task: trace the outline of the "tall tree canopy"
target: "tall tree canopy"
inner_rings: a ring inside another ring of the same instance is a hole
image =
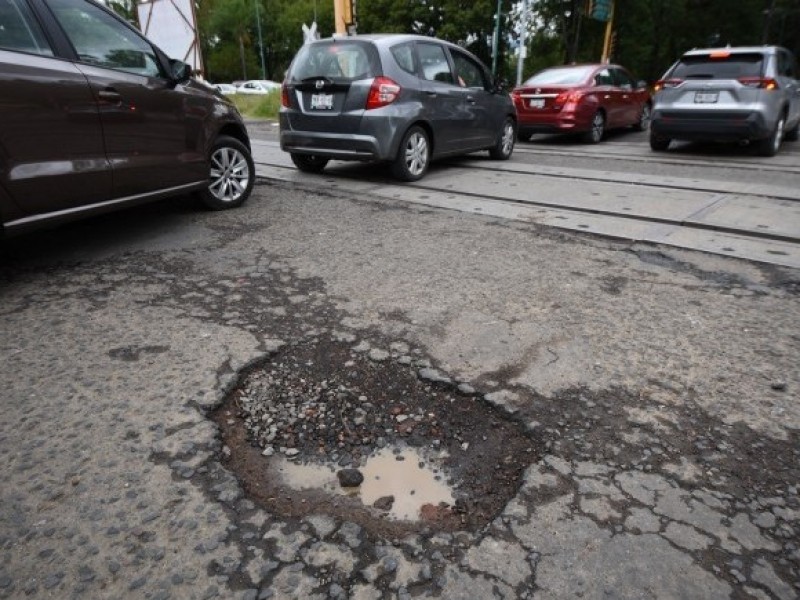
[[[615,0],[613,61],[627,66],[641,78],[653,81],[687,49],[712,45],[780,44],[800,55],[800,0]],[[218,81],[262,77],[262,52],[265,78],[280,80],[303,40],[301,27],[316,20],[322,37],[333,33],[333,0],[195,0],[207,78]],[[491,65],[497,0],[357,0],[358,33],[402,32],[432,35],[463,45]],[[587,0],[528,0],[526,76],[541,68],[557,64],[599,61],[607,24],[586,17]],[[501,9],[498,71],[510,80],[516,68],[515,48],[521,25],[521,0],[499,0]],[[106,0],[119,12],[130,19],[133,0]],[[257,25],[261,26],[260,44]]]

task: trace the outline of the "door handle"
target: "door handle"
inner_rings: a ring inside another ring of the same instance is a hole
[[[468,96],[467,95],[466,100],[469,104],[474,105],[476,104],[476,101],[473,96]]]
[[[107,102],[113,104],[118,104],[122,102],[122,97],[119,93],[112,89],[107,89],[98,91],[98,96],[101,101]]]
[[[426,93],[428,97],[433,98],[435,98],[439,95],[435,92],[431,91],[427,91]]]

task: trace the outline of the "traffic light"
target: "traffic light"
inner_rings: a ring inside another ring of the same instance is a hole
[[[610,20],[613,7],[613,0],[587,0],[586,5],[586,13],[589,18],[605,22]]]

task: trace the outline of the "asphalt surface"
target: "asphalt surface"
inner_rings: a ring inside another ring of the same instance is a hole
[[[140,208],[3,243],[0,271],[0,331],[3,483],[0,500],[0,598],[656,598],[797,598],[800,593],[800,402],[800,273],[796,270],[646,244],[635,244],[387,199],[263,182],[243,209],[224,213],[201,212],[187,199]],[[533,448],[515,491],[496,516],[483,526],[452,531],[422,524],[394,537],[339,515],[283,516],[260,505],[229,466],[231,452],[211,416],[253,371],[281,360],[288,347],[333,341],[385,351],[381,363],[417,376],[423,365],[476,392],[472,398],[521,431]],[[420,362],[409,364],[390,349],[403,346]]]

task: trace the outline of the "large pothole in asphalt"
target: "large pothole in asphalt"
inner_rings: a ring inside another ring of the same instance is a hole
[[[392,535],[423,528],[447,530],[479,528],[497,516],[518,490],[523,472],[540,454],[518,424],[477,397],[467,386],[460,386],[426,367],[428,362],[396,343],[391,352],[319,337],[313,341],[287,346],[265,363],[249,370],[213,416],[222,430],[227,466],[238,475],[246,492],[270,512],[293,517],[323,513],[354,521],[377,533]],[[358,486],[341,484],[348,476],[364,479]]]

